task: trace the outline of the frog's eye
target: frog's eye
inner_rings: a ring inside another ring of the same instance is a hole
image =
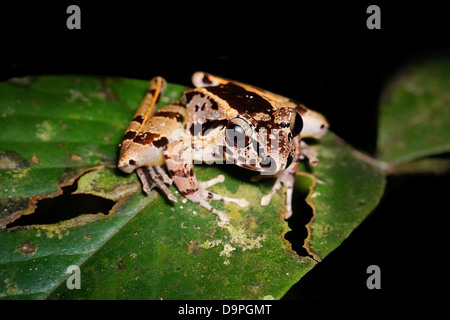
[[[294,137],[298,135],[301,131],[303,127],[303,122],[302,118],[299,113],[295,110],[293,110],[290,121],[290,129]]]
[[[251,139],[253,131],[249,123],[245,120],[241,118],[235,118],[230,120],[227,126],[226,135],[229,144],[234,144],[234,146],[247,146]]]

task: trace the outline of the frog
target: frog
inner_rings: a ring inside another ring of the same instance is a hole
[[[120,148],[118,168],[128,174],[136,171],[145,194],[157,187],[171,202],[178,202],[177,198],[169,188],[173,184],[184,197],[217,215],[220,220],[226,222],[231,220],[226,213],[213,207],[209,202],[215,200],[236,204],[241,207],[248,207],[248,199],[223,196],[208,190],[214,185],[224,181],[224,175],[219,175],[208,181],[199,182],[194,171],[194,164],[209,163],[233,164],[260,173],[259,177],[275,178],[275,182],[270,192],[262,197],[260,203],[263,207],[269,205],[272,197],[285,185],[286,199],[284,218],[288,219],[292,214],[292,199],[295,177],[300,161],[307,159],[310,165],[318,166],[318,153],[303,140],[307,138],[320,139],[325,135],[329,128],[328,120],[320,113],[309,109],[297,101],[245,83],[224,78],[199,71],[193,74],[191,79],[194,87],[184,91],[179,99],[162,107],[155,111],[155,107],[162,96],[167,85],[166,80],[159,76],[152,79],[147,92],[124,133]]]

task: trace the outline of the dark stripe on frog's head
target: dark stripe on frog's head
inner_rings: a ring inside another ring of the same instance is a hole
[[[134,136],[133,142],[144,145],[152,143],[154,141],[159,139],[160,135],[159,133],[144,132],[140,132],[135,138]]]
[[[181,114],[177,112],[171,111],[159,111],[155,113],[154,116],[166,117],[172,119],[176,119],[177,122],[183,123],[184,121],[184,116]]]
[[[299,115],[304,115],[308,110],[307,108],[300,104],[299,103],[295,109],[301,114]]]
[[[207,103],[208,101],[210,105],[210,109],[215,110],[219,110],[219,107],[217,103],[214,99],[214,97],[209,96],[204,94],[204,93],[198,91],[198,89],[194,89],[184,93],[184,98],[187,102],[188,103],[195,97],[201,101],[200,104],[195,105],[195,111],[198,111],[200,108],[203,112]]]
[[[204,135],[206,131],[214,129],[218,127],[225,127],[229,121],[225,119],[220,120],[218,119],[216,120],[207,120],[206,122],[202,123],[193,123],[190,127],[189,129],[192,136],[199,134],[202,136]]]
[[[258,94],[247,90],[241,86],[231,83],[223,84],[216,86],[208,87],[204,88],[209,92],[224,100],[228,103],[230,107],[234,109],[240,114],[249,114],[261,112],[266,113],[270,115],[275,111],[273,106],[265,99]]]
[[[136,143],[143,145],[153,144],[154,146],[159,148],[163,147],[167,145],[169,141],[166,137],[160,137],[160,134],[156,133],[147,132],[143,132],[134,137],[133,142]]]
[[[193,89],[184,93],[185,98],[188,103],[194,96],[198,96],[199,98],[203,98],[206,96],[203,93],[198,91],[199,90]]]
[[[153,145],[158,148],[161,148],[166,146],[169,142],[169,141],[166,137],[162,137],[158,140],[153,141]]]

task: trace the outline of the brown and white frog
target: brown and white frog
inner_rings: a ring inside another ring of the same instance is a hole
[[[243,208],[249,204],[247,200],[222,196],[209,191],[209,187],[224,180],[223,174],[207,182],[199,182],[194,172],[194,164],[203,162],[230,163],[274,177],[276,181],[271,191],[261,199],[261,205],[268,205],[273,195],[284,185],[286,186],[286,208],[285,219],[293,215],[291,205],[295,175],[300,160],[307,158],[311,165],[317,165],[317,154],[301,138],[309,138],[319,139],[327,132],[329,125],[324,116],[288,98],[242,83],[225,79],[202,72],[195,72],[191,78],[195,88],[186,90],[180,99],[153,112],[156,103],[162,95],[166,85],[165,79],[158,77],[152,79],[147,93],[124,134],[118,166],[123,172],[130,173],[136,170],[142,183],[144,192],[148,193],[156,187],[165,193],[168,199],[176,203],[177,199],[167,187],[173,183],[184,197],[216,214],[222,221],[230,220],[227,214],[212,207],[208,201],[215,200],[235,203]]]

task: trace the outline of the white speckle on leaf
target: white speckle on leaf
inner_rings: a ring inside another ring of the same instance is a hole
[[[227,244],[224,245],[224,248],[220,254],[220,256],[232,257],[231,256],[231,252],[235,250],[236,250],[236,248],[227,243]]]
[[[84,94],[79,91],[74,89],[69,89],[69,92],[70,96],[67,100],[67,102],[71,103],[77,101],[77,100],[81,100],[83,102],[90,103],[90,100],[83,95]]]
[[[45,141],[49,141],[54,134],[54,132],[53,128],[49,122],[45,120],[45,121],[42,122],[36,125],[36,135],[40,140]]]
[[[228,222],[221,221],[216,224],[220,227],[228,231],[228,234],[224,235],[221,239],[211,240],[207,240],[199,246],[207,249],[215,247],[223,244],[223,249],[219,255],[221,256],[230,257],[232,256],[232,252],[239,248],[243,251],[257,249],[262,247],[262,243],[265,239],[265,235],[254,237],[249,237],[244,229],[236,228],[229,224]]]

